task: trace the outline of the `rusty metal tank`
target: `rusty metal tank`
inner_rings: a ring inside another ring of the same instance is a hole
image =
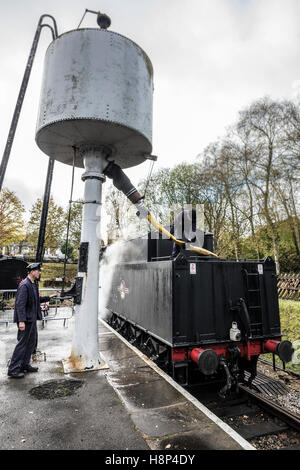
[[[143,162],[152,152],[152,116],[153,70],[151,62],[143,50],[131,40],[117,33],[102,29],[87,28],[70,31],[61,35],[51,43],[46,52],[42,87],[36,133],[36,142],[40,149],[49,156],[66,164],[73,164],[73,148],[82,145],[103,145],[109,147],[111,154],[110,158],[123,168],[131,167]],[[78,155],[75,165],[83,168],[82,158]]]

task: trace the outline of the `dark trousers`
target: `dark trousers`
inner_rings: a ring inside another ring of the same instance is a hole
[[[25,322],[25,329],[23,332],[19,328],[17,338],[18,342],[15,348],[9,365],[8,372],[16,372],[21,370],[25,367],[30,364],[30,359],[36,344],[37,332],[37,328],[36,321],[32,322]]]

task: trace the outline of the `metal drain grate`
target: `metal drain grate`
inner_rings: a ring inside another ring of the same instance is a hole
[[[85,383],[81,380],[72,380],[64,379],[62,380],[53,380],[45,382],[38,386],[33,388],[29,391],[30,395],[37,399],[51,399],[64,397],[72,395]]]
[[[266,376],[264,374],[258,373],[254,380],[253,380],[251,388],[266,395],[271,396],[276,396],[286,394],[288,390],[286,386],[281,382]],[[248,380],[251,374],[245,371],[245,379]]]

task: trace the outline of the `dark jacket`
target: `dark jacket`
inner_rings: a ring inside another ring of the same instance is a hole
[[[14,314],[14,322],[32,322],[37,320],[42,320],[42,315],[40,305],[40,303],[47,302],[51,299],[47,296],[39,297],[38,284],[36,283],[32,283],[28,277],[20,283],[17,291],[15,303]]]

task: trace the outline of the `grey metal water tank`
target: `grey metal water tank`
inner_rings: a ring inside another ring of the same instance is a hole
[[[46,52],[42,87],[36,133],[36,141],[39,148],[49,156],[66,164],[72,164],[73,156],[73,147],[81,144],[108,145],[112,150],[111,158],[123,168],[134,166],[144,161],[146,156],[152,153],[152,116],[153,70],[151,62],[143,50],[131,40],[114,32],[102,29],[86,28],[64,33],[51,43]],[[76,162],[76,166],[84,167],[80,157]]]

